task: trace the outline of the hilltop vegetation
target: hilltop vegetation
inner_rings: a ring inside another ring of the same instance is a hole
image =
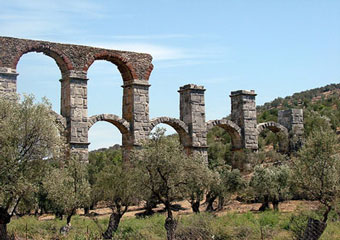
[[[340,84],[331,84],[326,86],[305,91],[293,94],[292,96],[288,96],[284,98],[277,98],[270,102],[266,103],[262,106],[257,106],[258,122],[277,121],[278,111],[288,109],[295,108],[299,108],[304,109],[304,120],[307,136],[310,131],[313,125],[315,119],[311,118],[321,117],[328,121],[332,129],[336,131],[340,131]]]

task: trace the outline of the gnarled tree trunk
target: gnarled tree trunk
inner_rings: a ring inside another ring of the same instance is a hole
[[[194,213],[198,213],[201,211],[199,209],[200,205],[200,201],[198,200],[195,200],[191,201],[192,212],[193,211]]]
[[[264,200],[260,208],[259,207],[259,211],[264,211],[268,209],[269,209],[269,197],[270,196],[266,195],[264,196]]]
[[[175,238],[175,233],[177,226],[177,222],[173,217],[172,211],[171,210],[171,206],[170,202],[167,202],[165,205],[165,207],[167,211],[167,215],[168,215],[165,221],[164,227],[165,227],[167,234],[167,240],[174,240]]]
[[[206,196],[206,201],[207,205],[206,210],[208,212],[210,212],[214,211],[213,204],[217,197],[217,195],[216,195],[211,192],[209,192]]]
[[[323,215],[323,220],[321,221],[314,219],[310,218],[308,219],[308,223],[303,236],[300,240],[317,240],[320,238],[327,226],[328,215],[332,208],[331,206],[327,206],[327,208]]]
[[[300,240],[318,240],[321,236],[325,229],[327,225],[327,223],[326,222],[322,222],[318,220],[310,218],[309,217],[307,226],[303,236]]]
[[[2,240],[6,240],[8,239],[7,232],[7,224],[10,222],[11,216],[8,214],[7,209],[0,207],[0,239]]]
[[[279,211],[279,203],[280,201],[276,199],[273,199],[272,202],[274,211]]]
[[[225,199],[223,196],[219,196],[218,201],[218,205],[217,210],[219,211],[223,210]]]
[[[117,231],[120,221],[122,217],[122,214],[116,213],[112,213],[110,216],[109,223],[107,229],[102,235],[104,239],[112,239],[113,235],[113,233]]]

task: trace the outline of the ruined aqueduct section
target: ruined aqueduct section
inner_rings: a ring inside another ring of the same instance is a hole
[[[61,132],[66,138],[71,150],[82,155],[86,161],[88,154],[88,130],[98,121],[106,121],[111,123],[119,129],[122,135],[122,146],[125,152],[141,144],[149,135],[152,129],[158,124],[163,123],[172,126],[177,132],[184,147],[191,153],[197,152],[207,157],[207,131],[214,126],[222,127],[231,135],[233,150],[245,149],[258,150],[258,136],[265,128],[275,132],[282,132],[290,139],[296,142],[301,136],[303,132],[303,113],[301,109],[279,111],[278,122],[257,123],[256,112],[255,92],[243,90],[230,92],[232,107],[230,120],[225,118],[206,122],[205,115],[204,87],[191,84],[180,87],[179,91],[180,99],[180,118],[161,117],[149,120],[149,78],[153,68],[151,55],[139,53],[113,50],[84,46],[4,37],[0,37],[0,95],[15,99],[17,75],[16,66],[22,55],[31,52],[41,52],[54,59],[61,72],[61,99],[60,114],[54,113]],[[123,83],[122,117],[108,113],[88,117],[87,108],[87,70],[95,60],[106,60],[116,65],[122,77]]]

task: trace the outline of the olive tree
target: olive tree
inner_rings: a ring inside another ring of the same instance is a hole
[[[34,103],[34,98],[31,96],[25,96],[22,101],[16,100],[10,101],[0,97],[0,195],[0,239],[7,239],[7,226],[16,210],[19,203],[25,198],[38,190],[38,183],[44,173],[46,159],[51,158],[56,154],[59,144],[59,136],[54,117],[50,114],[51,110],[50,104],[45,99],[40,103]]]
[[[111,164],[104,168],[98,173],[96,178],[96,182],[94,186],[94,193],[97,197],[97,199],[105,201],[108,206],[112,211],[107,229],[102,235],[104,239],[112,239],[113,233],[117,231],[120,221],[123,216],[127,211],[129,206],[133,205],[138,203],[140,199],[140,193],[137,182],[136,176],[134,173],[134,169],[129,166],[130,165],[119,163]]]
[[[293,161],[292,165],[294,174],[294,180],[298,188],[305,198],[319,201],[325,208],[321,222],[324,227],[320,232],[320,236],[326,226],[329,212],[335,207],[340,195],[340,158],[338,150],[339,148],[339,141],[335,133],[329,128],[324,129],[317,129],[312,131],[308,137],[304,145],[300,150],[297,157]],[[311,223],[320,224],[316,221],[311,221]]]
[[[208,165],[202,163],[196,160],[194,160],[193,164],[197,164],[197,169],[195,170],[195,174],[188,174],[187,179],[187,183],[183,189],[183,195],[182,193],[183,198],[184,198],[190,202],[193,213],[200,213],[200,208],[201,202],[204,198],[205,194],[210,190],[211,185],[220,183],[220,179],[218,174],[210,169],[209,169]]]
[[[210,211],[209,212],[217,210],[222,210],[225,202],[228,199],[230,199],[231,195],[238,192],[246,187],[246,183],[238,169],[232,169],[229,165],[226,165],[215,168],[215,174],[217,174],[217,181],[210,182],[209,189],[206,200],[207,204],[206,211]],[[218,204],[217,209],[214,209],[213,204],[218,197]]]
[[[151,136],[150,140],[145,143],[141,149],[134,152],[131,157],[131,163],[136,169],[141,191],[145,194],[146,198],[153,194],[164,206],[167,213],[167,217],[164,225],[167,232],[167,239],[169,240],[174,239],[174,235],[177,224],[177,222],[174,218],[172,210],[172,202],[177,199],[181,199],[184,192],[188,190],[188,185],[192,176],[199,176],[204,163],[200,158],[193,156],[191,157],[186,155],[182,146],[175,139],[164,136],[164,130],[158,128],[155,133]]]
[[[71,217],[76,213],[76,209],[79,208],[88,206],[90,203],[90,196],[91,190],[90,185],[88,182],[86,165],[75,156],[70,156],[72,157],[66,159],[62,167],[59,167],[50,169],[43,182],[44,189],[48,192],[47,198],[52,202],[56,209],[60,210],[67,215],[67,226],[70,227]]]
[[[255,167],[253,175],[249,184],[256,198],[257,198],[263,202],[259,210],[263,211],[269,208],[269,202],[272,202],[274,210],[279,210],[279,203],[282,202],[290,197],[290,186],[291,172],[290,168],[286,165],[274,166],[264,167],[263,164]]]

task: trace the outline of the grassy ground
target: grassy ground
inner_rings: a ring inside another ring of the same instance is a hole
[[[304,209],[291,212],[281,212],[267,211],[262,213],[249,211],[241,213],[239,212],[225,212],[217,216],[212,214],[203,213],[199,214],[186,213],[176,215],[179,222],[177,230],[177,239],[210,239],[219,240],[236,239],[240,240],[245,239],[272,239],[276,240],[293,239],[294,233],[298,232],[301,228],[301,224],[305,223],[307,216],[319,217],[316,214]],[[59,234],[59,230],[66,222],[55,219],[50,219],[40,220],[33,216],[26,216],[21,218],[13,219],[8,228],[9,232],[22,239],[34,239],[38,240],[55,239],[81,240],[82,239],[100,239],[100,233],[104,231],[108,223],[108,215],[97,218],[96,222],[87,217],[77,215],[72,218],[72,228],[67,236]],[[164,222],[165,216],[161,214],[155,214],[154,216],[141,219],[136,218],[132,216],[123,218],[118,231],[115,235],[114,239],[129,239],[133,240],[142,239],[156,240],[165,238]],[[321,239],[323,240],[334,239],[340,239],[340,222],[337,214],[333,213],[329,217],[328,225]]]

